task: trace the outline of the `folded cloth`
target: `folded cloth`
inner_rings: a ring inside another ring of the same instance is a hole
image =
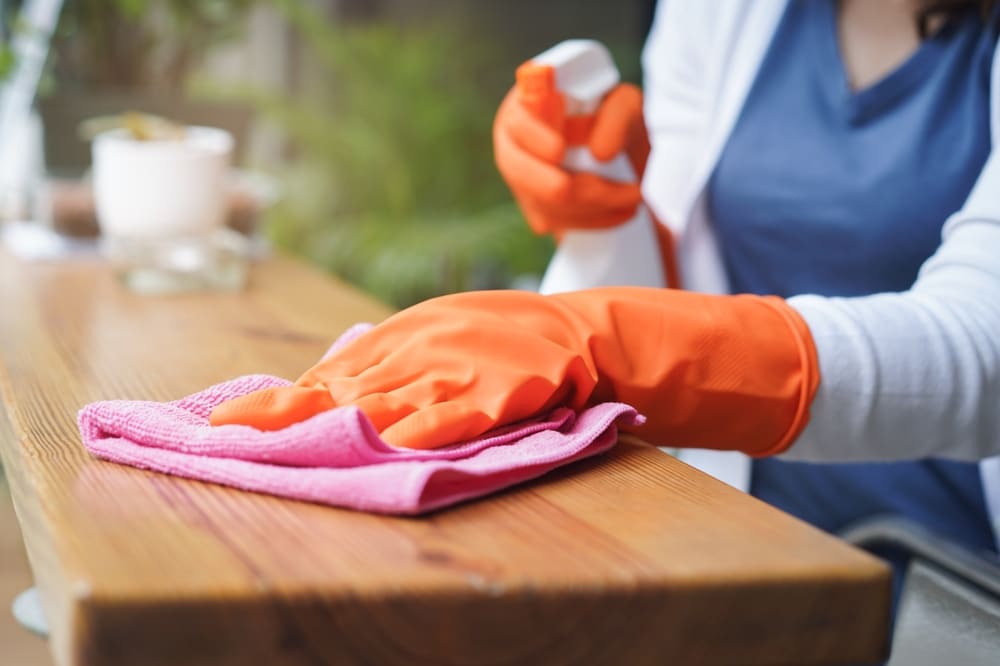
[[[91,453],[100,458],[137,467],[292,498],[381,513],[418,514],[484,495],[538,477],[555,468],[607,450],[617,441],[617,423],[637,424],[643,420],[632,407],[618,403],[604,403],[578,412],[560,407],[541,417],[494,430],[477,439],[434,450],[401,449],[384,442],[361,410],[350,406],[330,410],[278,431],[261,431],[245,425],[209,426],[208,416],[217,404],[260,389],[290,384],[285,380],[264,375],[251,375],[231,380],[170,403],[118,400],[93,403],[80,410],[78,421],[84,444]],[[364,330],[354,328],[337,342],[342,344]]]

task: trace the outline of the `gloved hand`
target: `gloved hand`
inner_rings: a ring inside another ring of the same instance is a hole
[[[516,291],[470,292],[433,299],[400,312],[308,370],[293,386],[262,390],[217,406],[210,416],[212,425],[239,423],[265,430],[278,429],[339,405],[357,405],[389,442],[404,447],[432,448],[472,438],[496,426],[509,424],[561,405],[577,408],[598,402],[618,401],[634,405],[649,420],[632,431],[653,444],[739,450],[755,455],[770,455],[786,449],[808,422],[808,408],[819,381],[816,354],[808,328],[799,315],[777,297],[716,296],[664,289],[613,287],[546,296]]]
[[[561,96],[551,82],[540,81],[525,85],[524,78],[544,76],[544,71],[532,70],[530,63],[518,70],[519,84],[511,90],[501,104],[495,119],[493,132],[496,163],[532,229],[539,234],[559,234],[568,230],[610,228],[632,219],[641,200],[639,184],[650,149],[643,118],[641,90],[630,84],[619,84],[603,101],[594,116],[566,116]],[[573,173],[560,166],[568,145],[585,145],[598,160],[608,161],[625,150],[638,177],[635,183],[619,183],[588,173]]]

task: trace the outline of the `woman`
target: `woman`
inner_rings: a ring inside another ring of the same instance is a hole
[[[997,36],[991,3],[820,1],[667,4],[660,13],[645,51],[646,117],[654,151],[642,185],[647,203],[678,237],[685,288],[781,295],[804,317],[819,352],[822,381],[812,405],[812,421],[783,458],[757,460],[751,469],[699,453],[694,461],[776,505],[832,532],[879,513],[907,516],[974,550],[996,550],[995,518],[1000,511],[1000,467],[926,458],[932,456],[974,460],[1000,452],[1000,433],[997,429],[1000,246],[996,225],[1000,211],[1000,164],[983,169],[1000,126],[998,79],[990,86]],[[551,231],[612,224],[630,216],[637,193],[606,182],[566,183],[564,175],[549,171],[555,151],[510,98],[498,118],[498,159],[536,230]],[[604,137],[591,145],[605,157],[641,143],[634,139],[640,119],[624,87],[608,99]],[[571,194],[574,186],[596,204],[574,220]],[[787,460],[828,462],[920,459],[892,464],[804,464]]]
[[[538,119],[513,92],[500,107],[495,132],[497,162],[534,229],[547,232],[615,225],[630,217],[642,198],[672,231],[684,288],[718,295],[668,289],[610,288],[552,296],[507,292],[460,294],[426,302],[397,315],[287,388],[221,405],[212,421],[277,428],[338,404],[358,403],[390,442],[428,448],[471,436],[562,403],[577,406],[610,399],[632,403],[649,418],[638,434],[659,445],[742,451],[753,456],[752,493],[831,531],[876,514],[905,515],[973,549],[996,550],[993,520],[1000,512],[1000,465],[986,460],[1000,452],[1000,158],[990,147],[1000,141],[1000,75],[990,3],[959,3],[931,8],[915,0],[879,3],[848,0],[732,0],[712,3],[668,2],[660,10],[644,54],[645,100],[636,88],[620,87],[599,108],[587,143],[601,160],[626,150],[644,176],[641,189],[562,170],[561,118]]]

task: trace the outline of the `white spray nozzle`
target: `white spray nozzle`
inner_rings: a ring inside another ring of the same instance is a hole
[[[620,75],[607,48],[597,41],[584,39],[576,39],[562,42],[533,58],[531,62],[536,65],[551,67],[554,73],[555,85],[568,101],[591,108],[578,112],[588,112],[597,106],[600,100],[620,82]]]

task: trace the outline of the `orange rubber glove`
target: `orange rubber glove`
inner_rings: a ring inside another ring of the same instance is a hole
[[[567,146],[586,144],[597,159],[607,162],[623,151],[627,154],[640,179],[651,149],[643,119],[641,90],[630,84],[619,84],[603,101],[594,116],[565,116],[561,97],[551,81],[525,81],[547,75],[544,69],[534,68],[529,64],[518,69],[519,84],[511,90],[501,104],[495,119],[493,132],[496,163],[532,229],[539,234],[559,234],[568,230],[610,228],[632,219],[641,200],[640,184],[615,182],[592,174],[569,172],[561,166]]]
[[[653,444],[739,450],[758,456],[778,453],[788,447],[808,421],[808,409],[819,381],[816,353],[805,321],[778,297],[716,296],[664,289],[613,287],[546,296],[516,291],[470,292],[437,298],[403,310],[307,371],[294,386],[263,390],[217,406],[210,417],[213,425],[237,423],[275,430],[337,405],[358,405],[388,442],[412,448],[432,448],[476,437],[489,429],[540,414],[559,404],[578,408],[603,401],[620,401],[633,405],[649,419],[635,433]]]
[[[602,102],[596,114],[583,116],[566,116],[562,94],[557,91],[552,70],[527,63],[518,69],[518,83],[504,99],[495,118],[493,134],[496,163],[530,226],[537,234],[553,234],[558,240],[566,231],[611,228],[632,219],[642,199],[639,185],[650,151],[650,145],[644,121],[641,90],[632,84],[619,84]],[[619,183],[592,174],[571,172],[561,166],[567,147],[585,145],[598,160],[608,161],[624,151],[637,175],[636,183]],[[670,230],[653,218],[667,285],[681,287],[675,254],[674,240]]]

